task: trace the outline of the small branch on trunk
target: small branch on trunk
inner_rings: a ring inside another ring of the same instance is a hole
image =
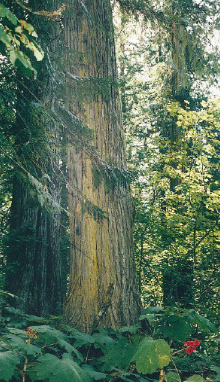
[[[46,17],[50,19],[56,19],[61,17],[63,11],[65,10],[66,6],[65,4],[62,4],[59,9],[52,11],[48,11],[44,10],[40,11],[35,11],[30,8],[26,6],[19,0],[14,0],[14,2],[20,6],[23,9],[35,15],[42,16]]]

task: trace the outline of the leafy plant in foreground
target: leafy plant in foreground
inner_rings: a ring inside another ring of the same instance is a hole
[[[199,315],[194,311],[180,310],[173,308],[150,307],[145,310],[140,318],[140,323],[131,327],[123,327],[117,332],[111,329],[102,329],[94,328],[91,334],[83,333],[62,323],[59,318],[45,318],[27,315],[20,311],[13,308],[6,308],[0,332],[1,336],[0,345],[0,382],[18,382],[22,377],[22,382],[36,381],[55,382],[79,382],[102,381],[153,382],[157,380],[169,382],[203,382],[204,378],[214,377],[216,382],[218,381],[219,375],[216,344],[218,339],[216,329],[206,318]],[[211,344],[213,354],[207,357],[206,343]],[[189,329],[183,325],[183,317]],[[181,341],[185,334],[185,341]]]

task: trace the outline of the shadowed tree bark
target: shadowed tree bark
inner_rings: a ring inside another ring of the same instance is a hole
[[[53,145],[57,147],[59,139],[58,129],[49,116],[49,111],[52,107],[53,95],[53,79],[48,68],[48,56],[39,67],[37,80],[17,77],[17,90],[16,121],[13,133],[15,141],[15,148],[17,165],[14,179],[12,200],[10,232],[7,253],[7,262],[6,289],[21,298],[16,301],[16,306],[23,309],[28,313],[40,315],[57,314],[61,313],[62,303],[60,244],[60,209],[51,208],[51,202],[58,205],[60,201],[61,186],[59,182],[58,171],[59,159],[50,150]],[[51,50],[54,50],[55,44],[52,38],[55,34],[56,24],[52,28],[51,39],[48,39],[47,25],[43,35],[42,22],[47,24],[48,20],[42,19],[35,24],[40,28],[41,37],[47,47],[45,54],[49,55]],[[45,197],[48,194],[49,200],[40,203],[38,199],[43,198],[42,189]],[[34,0],[29,2],[29,6],[34,10],[35,4]],[[38,2],[39,8],[44,9],[45,3]],[[49,201],[50,211],[44,204]]]

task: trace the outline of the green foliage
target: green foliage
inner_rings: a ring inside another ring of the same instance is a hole
[[[167,1],[154,1],[124,0],[119,2],[122,8],[122,21],[119,27],[120,61],[124,122],[128,143],[128,155],[130,167],[136,175],[132,185],[136,208],[136,218],[134,239],[139,285],[145,305],[161,304],[194,308],[214,321],[219,323],[219,288],[217,270],[219,266],[219,177],[217,168],[219,161],[219,101],[201,102],[208,99],[212,90],[211,86],[219,72],[218,56],[220,51],[214,47],[213,31],[219,27],[219,21],[215,17],[220,2],[204,1],[199,2],[171,0]],[[176,323],[176,333],[182,332],[182,339],[188,330],[183,320]],[[139,18],[138,23],[130,20],[124,9]],[[169,336],[169,328],[165,327],[164,334]],[[209,45],[210,56],[206,49]],[[155,15],[151,10],[157,10]]]
[[[34,56],[37,61],[41,61],[43,59],[44,55],[43,51],[40,46],[35,40],[38,37],[32,25],[28,23],[24,20],[20,20],[7,8],[0,2],[0,48],[1,54],[8,56],[12,64],[21,71],[21,73],[28,77],[30,77],[32,73],[36,78],[37,72],[32,63],[32,58],[30,59],[28,55],[24,51],[28,51],[32,52]]]
[[[1,380],[6,381],[6,382],[10,381],[13,375],[16,375],[17,368],[20,363],[20,359],[19,355],[11,351],[2,351],[1,349],[0,356],[0,360]],[[0,346],[2,347],[2,345],[0,342]]]
[[[149,307],[140,318],[139,330],[134,332],[134,327],[125,327],[119,332],[109,329],[96,329],[90,334],[83,333],[62,323],[59,318],[46,318],[26,315],[22,311],[12,308],[4,309],[4,316],[0,330],[1,335],[0,348],[0,355],[1,381],[9,382],[13,378],[13,382],[19,381],[20,373],[29,381],[56,382],[61,381],[65,382],[74,381],[78,382],[101,381],[153,382],[158,379],[162,369],[167,382],[202,382],[204,370],[207,376],[212,376],[218,381],[219,370],[216,358],[217,354],[213,340],[213,334],[207,335],[207,327],[212,328],[204,317],[199,318],[200,326],[199,331],[197,326],[198,318],[191,312],[186,310],[181,312],[171,308]],[[184,341],[195,338],[199,336],[201,343],[200,349],[190,355],[186,355],[182,340],[175,340],[175,324],[172,328],[173,321],[169,318],[173,316],[179,316],[180,322],[183,315],[190,328],[194,327],[194,331]],[[169,344],[163,336],[163,326],[168,321],[174,332],[170,331]],[[212,354],[207,361],[207,349],[212,350]],[[175,373],[173,369],[173,362],[175,362]]]
[[[116,345],[109,350],[104,356],[101,360],[104,364],[102,368],[102,371],[110,371],[116,369],[122,370],[127,369],[132,359],[135,349],[134,345],[130,343],[129,344],[126,338],[121,338],[116,344]]]
[[[190,377],[184,382],[202,382],[205,380],[201,377],[203,376],[196,375],[194,375]]]
[[[92,381],[90,377],[77,363],[73,361],[70,355],[64,354],[61,359],[60,359],[55,356],[51,354],[47,354],[42,356],[38,359],[39,363],[36,367],[37,375],[36,380],[49,380],[49,382],[58,382],[62,380],[63,382],[67,382],[71,381],[76,382],[88,382]]]
[[[143,374],[151,374],[160,369],[161,369],[169,364],[171,360],[171,350],[168,344],[162,339],[154,340],[150,338],[146,337],[140,342],[134,355],[131,361],[135,362],[136,364],[137,371]]]
[[[174,372],[170,372],[166,373],[166,381],[169,382],[181,382],[181,380],[179,374]]]
[[[175,341],[179,342],[183,342],[195,333],[199,331],[201,333],[216,333],[217,329],[208,319],[201,315],[196,312],[192,309],[189,310],[172,307],[168,307],[155,309],[155,308],[150,307],[145,309],[140,317],[141,322],[147,321],[150,328],[153,334],[155,332],[157,336],[161,336],[166,339]]]

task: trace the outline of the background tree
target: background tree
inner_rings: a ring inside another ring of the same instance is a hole
[[[62,304],[60,244],[60,220],[61,216],[60,201],[61,186],[59,182],[60,177],[59,170],[59,153],[61,145],[60,136],[58,132],[58,125],[51,111],[52,107],[52,91],[54,91],[54,80],[50,72],[46,68],[50,62],[48,53],[43,65],[29,70],[25,66],[25,62],[22,62],[24,67],[18,66],[26,76],[30,76],[32,71],[38,75],[37,79],[23,77],[18,71],[14,79],[16,94],[13,101],[16,111],[10,134],[13,144],[12,164],[14,168],[14,173],[11,210],[10,215],[10,228],[7,240],[7,260],[6,289],[20,298],[16,303],[27,312],[42,315],[60,313]],[[46,36],[49,27],[55,36],[55,24],[47,21],[43,30]],[[54,49],[56,45],[45,37],[44,46],[48,52]],[[28,15],[19,7],[15,11],[20,17],[32,19],[34,14]],[[19,43],[14,53],[19,57],[27,57],[20,49]],[[24,21],[28,33],[37,35],[32,26]],[[42,23],[38,22],[38,28],[43,37]],[[16,28],[14,32],[18,34],[23,32]],[[39,8],[44,4],[38,4]]]
[[[135,242],[140,280],[142,275],[142,290],[146,296],[146,303],[160,301],[163,294],[164,303],[169,304],[179,303],[184,304],[193,304],[193,298],[197,295],[195,304],[200,293],[195,285],[198,274],[195,270],[193,256],[193,245],[188,246],[188,239],[183,235],[177,217],[189,212],[184,206],[184,190],[185,185],[181,187],[183,179],[177,171],[187,171],[187,163],[185,170],[182,156],[184,139],[188,146],[185,150],[185,160],[192,152],[191,144],[187,137],[186,132],[177,117],[177,113],[171,110],[183,109],[200,110],[202,98],[207,99],[207,93],[204,95],[204,84],[213,83],[216,77],[216,67],[214,63],[218,55],[213,45],[212,30],[218,23],[215,17],[215,8],[218,4],[208,8],[202,3],[198,5],[192,2],[169,2],[157,4],[154,9],[157,13],[147,3],[147,8],[140,2],[120,2],[124,9],[135,12],[136,17],[141,14],[140,19],[145,21],[145,25],[136,34],[136,40],[139,39],[135,48],[135,39],[131,37],[131,22],[128,26],[126,32],[129,36],[126,42],[124,63],[126,68],[125,98],[127,107],[124,114],[130,145],[129,153],[133,170],[138,168],[139,180],[134,187],[137,198],[137,206]],[[193,232],[193,225],[187,223],[185,227]],[[206,52],[207,40],[212,48]],[[133,20],[134,29],[138,27]],[[158,283],[162,285],[158,291]],[[143,31],[145,27],[146,33],[145,37]],[[197,18],[198,12],[201,17]]]

